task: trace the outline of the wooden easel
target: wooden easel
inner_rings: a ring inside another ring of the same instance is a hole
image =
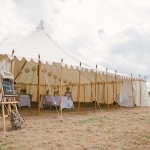
[[[18,103],[15,99],[16,96],[18,96],[14,94],[14,90],[12,84],[13,80],[13,76],[12,73],[8,72],[5,71],[5,63],[4,65],[4,70],[0,70],[0,74],[1,78],[0,83],[2,86],[1,85],[0,96],[1,94],[0,99],[0,103],[2,106],[2,111],[3,127],[5,133],[6,131],[6,127],[5,118],[9,116],[11,111],[11,106],[13,106],[13,107],[18,113],[17,106],[16,104]],[[4,80],[9,80],[9,85],[7,89],[5,89],[6,86],[7,88],[6,83],[4,83]],[[7,114],[5,114],[5,109],[7,110]],[[8,91],[11,90],[11,92]]]
[[[5,118],[9,116],[11,111],[11,104],[14,108],[18,113],[17,106],[16,104],[19,102],[15,101],[15,99],[16,95],[11,95],[7,96],[3,95],[2,100],[0,103],[2,106],[2,112],[3,126],[4,132],[6,132],[6,127]],[[7,110],[7,116],[5,113],[5,107]]]

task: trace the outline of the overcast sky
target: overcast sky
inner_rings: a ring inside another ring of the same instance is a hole
[[[130,75],[131,73],[135,76],[139,76],[140,73],[142,77],[146,76],[150,80],[150,1],[148,0],[23,0],[0,0],[0,45],[1,45],[16,41],[25,37],[29,35],[36,30],[36,26],[40,20],[44,20],[47,31],[55,40],[64,46],[69,50],[84,58],[89,60],[94,63],[109,69],[112,70],[117,70],[118,72]],[[6,40],[10,37],[23,30],[24,31],[10,39]],[[76,40],[75,41],[68,37],[69,36]],[[99,55],[93,52],[94,51],[101,54]],[[54,26],[58,30],[53,29]],[[92,51],[88,49],[90,49],[94,50]],[[62,34],[62,32],[66,34]],[[117,64],[111,63],[113,62]],[[7,40],[4,42],[2,41]]]

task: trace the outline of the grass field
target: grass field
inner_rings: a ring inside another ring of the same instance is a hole
[[[59,117],[54,106],[51,110],[49,108],[41,109],[41,114],[39,117],[37,114],[37,107],[36,103],[32,103],[32,108],[25,107],[19,108],[19,112],[25,119],[26,123],[23,129],[19,130],[12,130],[9,120],[8,118],[6,122],[7,126],[7,131],[8,132],[4,133],[2,127],[2,119],[0,119],[0,150],[150,150],[150,107],[121,108],[120,106],[118,110],[116,110],[114,105],[110,105],[110,109],[107,113],[105,104],[101,106],[102,112],[97,106],[97,110],[94,114],[92,103],[81,103],[81,112],[79,116],[77,113],[77,105],[75,102],[75,109],[64,109],[62,117],[63,117],[63,121],[61,123]]]

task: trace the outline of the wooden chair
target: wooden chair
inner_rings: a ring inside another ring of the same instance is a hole
[[[50,110],[52,106],[52,102],[48,102],[45,95],[43,95],[44,103],[43,102],[44,106],[44,109],[46,107],[50,107]]]

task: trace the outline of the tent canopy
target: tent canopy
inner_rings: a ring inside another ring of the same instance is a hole
[[[82,68],[91,69],[96,69],[96,64],[91,64],[93,63],[84,60],[80,57],[76,55],[70,51],[66,49],[59,44],[45,32],[44,27],[44,23],[45,22],[41,21],[37,28],[37,31],[36,31],[29,36],[19,41],[12,44],[6,45],[0,47],[1,52],[0,59],[7,57],[8,56],[11,60],[12,58],[12,51],[14,48],[14,56],[20,61],[23,59],[27,60],[28,62],[32,60],[36,63],[38,62],[38,56],[40,53],[40,57],[43,64],[47,63],[46,62],[51,65],[53,63],[61,63],[61,59],[63,59],[63,63],[67,65],[69,69],[72,65],[72,67],[77,69],[78,66],[80,66],[80,61],[81,63]],[[98,65],[98,70],[101,71],[106,72],[106,68],[99,66]],[[130,77],[128,76],[123,74],[117,73],[120,75],[126,77]],[[108,72],[113,74],[116,72],[109,70],[108,71]]]
[[[47,89],[47,85],[56,86],[60,85],[60,76],[61,64],[63,67],[63,85],[65,90],[66,86],[72,86],[74,93],[74,97],[77,98],[77,87],[79,75],[79,70],[81,70],[81,80],[82,90],[82,94],[81,99],[87,97],[86,100],[91,102],[92,98],[91,88],[94,89],[95,77],[95,72],[97,71],[97,83],[101,84],[97,84],[98,96],[103,102],[105,98],[105,91],[106,73],[106,69],[100,66],[96,70],[96,66],[90,62],[84,60],[70,51],[61,46],[45,32],[44,27],[44,23],[45,22],[41,21],[37,28],[37,30],[29,36],[25,38],[18,42],[9,45],[5,45],[0,47],[0,62],[4,59],[9,58],[8,62],[12,62],[9,60],[13,60],[14,67],[13,68],[14,78],[17,83],[20,84],[20,89],[23,83],[29,86],[27,90],[29,93],[34,93],[35,100],[36,98],[37,89],[36,89],[38,77],[37,76],[38,55],[40,54],[41,66],[40,74],[41,74],[40,78],[41,84],[41,94],[45,93]],[[113,77],[116,75],[114,71],[108,70],[109,94],[109,103],[112,103],[114,99],[114,93],[119,94],[121,89],[123,79],[129,80],[132,78],[126,75],[117,73],[117,78],[118,86],[111,84],[117,80]],[[12,51],[14,48],[14,53],[12,56]],[[61,59],[63,59],[63,63],[61,63]],[[79,65],[81,61],[81,66]],[[84,86],[87,85],[87,87]],[[113,90],[114,87],[114,92]]]
[[[82,67],[92,69],[92,68],[96,68],[96,65],[94,65],[88,62],[83,60],[79,57],[73,53],[61,46],[53,39],[47,34],[46,33],[44,29],[43,22],[41,22],[38,26],[36,31],[29,36],[24,39],[23,39],[20,41],[9,45],[3,46],[0,47],[1,51],[1,54],[7,54],[11,54],[13,49],[14,49],[15,53],[14,53],[17,58],[17,59],[21,61],[24,57],[28,62],[32,59],[36,62],[38,61],[38,55],[40,54],[41,59],[44,64],[46,63],[46,61],[50,64],[54,63],[52,62],[60,63],[62,58],[63,58],[63,62],[69,66],[71,65],[74,66],[79,66],[80,62],[82,62]],[[98,69],[105,71],[106,69],[102,67],[101,67]],[[10,59],[12,57],[9,55]]]

